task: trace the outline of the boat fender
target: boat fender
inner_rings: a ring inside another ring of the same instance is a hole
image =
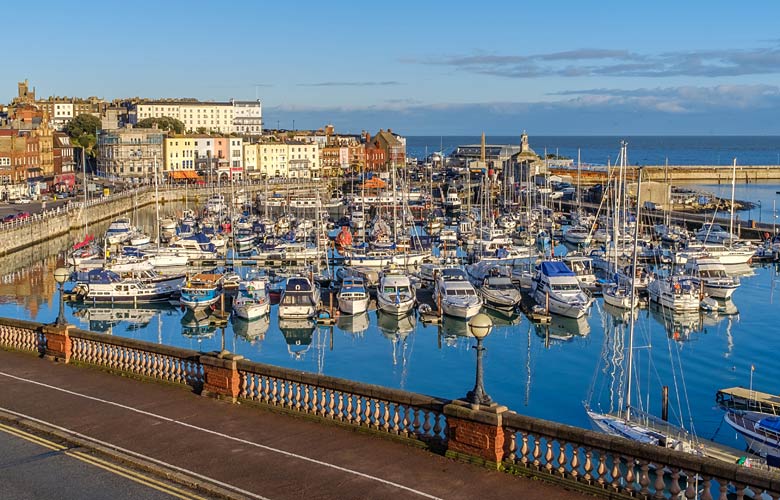
[[[428,304],[421,304],[419,307],[419,312],[422,314],[430,314],[432,311],[432,307]]]

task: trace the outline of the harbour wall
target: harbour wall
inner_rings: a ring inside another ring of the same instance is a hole
[[[67,206],[33,215],[29,219],[3,224],[0,241],[0,256],[4,256],[27,248],[84,227],[86,222],[90,224],[111,219],[130,212],[136,207],[141,207],[154,204],[157,199],[161,204],[169,202],[189,201],[194,203],[202,203],[210,196],[220,192],[228,201],[233,190],[229,185],[224,187],[206,187],[192,188],[176,187],[159,189],[156,199],[154,188],[142,188],[82,202],[71,201]],[[246,194],[253,197],[267,189],[268,193],[275,193],[283,197],[292,196],[304,196],[325,192],[328,188],[327,183],[301,182],[286,182],[266,186],[262,184],[253,184],[241,187]]]
[[[729,165],[691,165],[679,166],[650,165],[642,167],[644,181],[670,182],[677,183],[729,184],[732,179],[733,167]],[[776,165],[750,166],[736,166],[736,183],[751,183],[773,181],[780,181],[780,166]],[[579,171],[580,182],[585,185],[602,183],[607,181],[607,167],[583,167]],[[578,173],[576,167],[566,168],[550,168],[551,173],[569,175],[576,179]],[[627,173],[628,179],[635,178],[636,166],[629,166]]]

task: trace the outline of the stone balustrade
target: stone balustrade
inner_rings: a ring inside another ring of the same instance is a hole
[[[500,405],[482,406],[428,396],[253,362],[229,353],[204,353],[125,338],[102,335],[68,326],[60,327],[32,322],[0,318],[0,348],[29,352],[54,360],[92,365],[114,372],[191,387],[203,395],[256,405],[363,430],[381,436],[389,436],[439,452],[453,458],[554,482],[565,488],[581,490],[603,498],[703,499],[750,498],[780,499],[780,474],[724,462],[517,414]]]
[[[446,419],[442,410],[447,401],[404,391],[282,368],[241,359],[237,365],[240,384],[239,397],[245,400],[259,402],[270,406],[317,417],[386,434],[411,439],[431,448],[439,448],[446,440]]]
[[[661,447],[636,442],[613,436],[507,412],[503,416],[504,442],[504,465],[507,470],[552,480],[568,487],[584,490],[599,495],[618,495],[636,498],[714,499],[739,498],[764,498],[776,500],[780,497],[780,474],[742,466]]]

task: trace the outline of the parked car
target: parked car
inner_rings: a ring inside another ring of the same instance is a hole
[[[23,220],[28,218],[32,215],[28,212],[21,212],[16,215],[16,220]]]
[[[2,222],[4,222],[5,223],[14,221],[16,217],[16,214],[9,214],[5,216],[4,216],[2,220]]]
[[[13,202],[20,204],[28,204],[32,202],[32,201],[30,198],[26,197],[21,197],[17,199]]]

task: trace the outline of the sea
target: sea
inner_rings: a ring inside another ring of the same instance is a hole
[[[101,308],[65,305],[66,320],[80,327],[101,333],[208,352],[225,348],[255,361],[445,398],[462,398],[474,385],[475,361],[474,342],[464,322],[446,317],[442,325],[424,325],[415,315],[400,321],[373,311],[356,317],[341,316],[334,327],[280,328],[275,305],[267,322],[248,323],[231,319],[225,327],[211,326],[174,307]],[[713,440],[742,450],[744,443],[722,420],[722,413],[715,405],[716,390],[739,385],[770,393],[779,393],[780,363],[775,362],[780,342],[775,305],[780,304],[780,267],[764,263],[741,271],[741,283],[727,312],[676,315],[654,308],[638,310],[635,320],[633,406],[660,416],[662,386],[670,389],[669,419],[696,433],[702,441]],[[627,313],[612,309],[598,299],[587,317],[577,320],[555,317],[549,325],[535,325],[523,316],[509,317],[492,314],[494,328],[485,341],[485,389],[494,400],[522,414],[582,427],[591,427],[584,408],[615,410],[624,406],[628,331],[631,318]],[[530,137],[531,146],[538,152],[546,150],[575,158],[578,148],[584,161],[603,164],[616,156],[622,139],[628,141],[631,163],[711,163],[719,161],[729,164],[735,155],[740,163],[767,164],[777,162],[780,137]],[[64,262],[64,252],[82,234],[74,233],[25,252],[0,258],[0,316],[50,322],[57,316],[58,297],[52,274]],[[479,137],[408,137],[407,147],[411,156],[442,150],[448,152],[457,144],[479,143]],[[760,200],[765,221],[780,185],[736,184],[737,198]],[[154,224],[154,208],[146,207],[131,215],[150,231]],[[519,137],[488,137],[488,143],[519,143]],[[162,213],[180,211],[179,205],[166,205]],[[105,229],[106,223],[92,228],[96,233]]]

